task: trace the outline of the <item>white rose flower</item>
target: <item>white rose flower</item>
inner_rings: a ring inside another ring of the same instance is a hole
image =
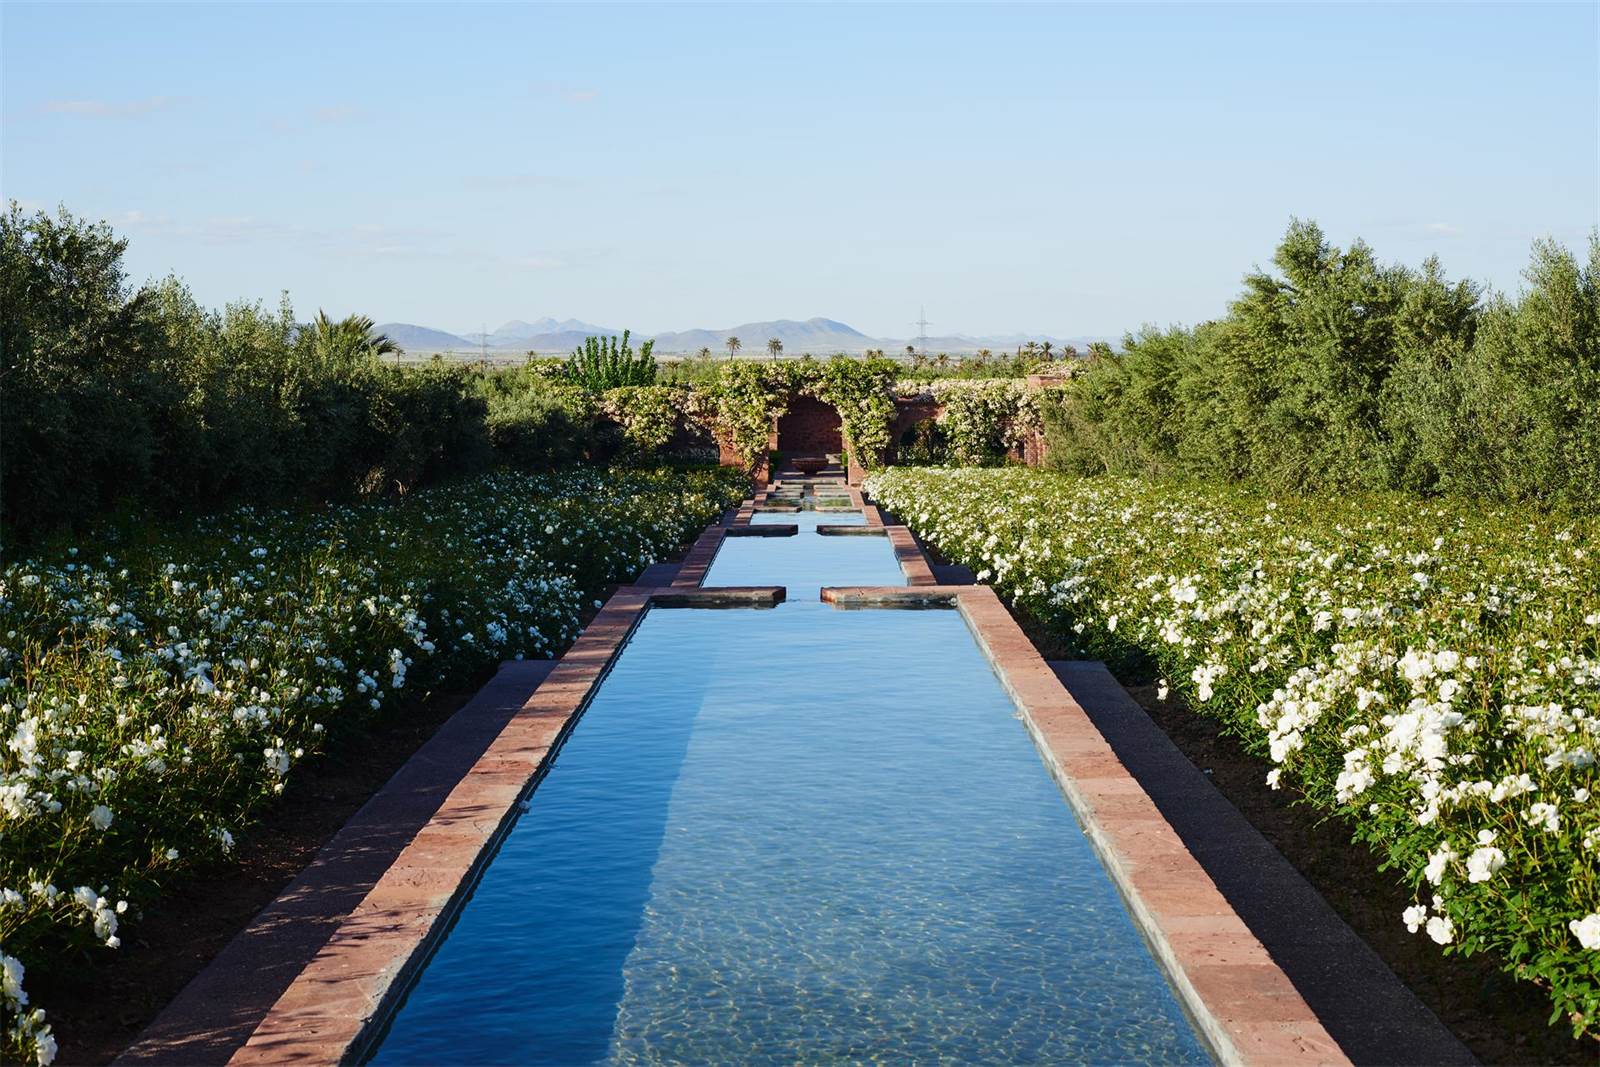
[[[1569,928],[1585,949],[1592,951],[1600,951],[1600,913],[1591,913],[1578,920],[1569,921]]]
[[[1467,859],[1468,882],[1479,883],[1487,881],[1505,864],[1505,854],[1498,847],[1486,846],[1475,849]]]
[[[1457,857],[1447,844],[1439,850],[1431,854],[1424,870],[1425,877],[1429,883],[1435,886],[1439,885],[1451,861]]]

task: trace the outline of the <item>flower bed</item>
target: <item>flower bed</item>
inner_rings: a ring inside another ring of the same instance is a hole
[[[1117,479],[1077,480],[1040,471],[897,469],[874,475],[867,489],[951,560],[964,564],[1065,639],[1077,653],[1151,676],[1273,761],[1268,784],[1295,787],[1310,803],[1342,815],[1358,835],[1383,853],[1416,893],[1413,905],[1395,919],[1454,953],[1491,952],[1516,974],[1543,986],[1576,1034],[1600,1034],[1600,805],[1595,758],[1600,749],[1600,522],[1515,508],[1381,496],[1280,500],[1223,489],[1196,490]]]
[[[1041,391],[1028,386],[1023,379],[971,379],[951,378],[924,383],[897,382],[895,395],[932,401],[942,407],[937,422],[945,440],[941,466],[982,466],[1002,464],[1009,452],[1022,450],[1028,438],[1042,428]]]
[[[171,534],[131,525],[96,539],[94,548],[67,548],[7,564],[0,580],[0,945],[0,1000],[5,1009],[3,1060],[49,1062],[56,1048],[47,1020],[23,989],[24,966],[78,960],[88,946],[118,946],[120,927],[184,865],[232,852],[235,836],[331,732],[355,728],[411,691],[464,677],[503,658],[552,657],[572,642],[584,604],[683,542],[742,494],[746,480],[735,472],[613,472],[583,470],[543,476],[497,473],[390,502],[333,508],[310,514],[242,508]]]

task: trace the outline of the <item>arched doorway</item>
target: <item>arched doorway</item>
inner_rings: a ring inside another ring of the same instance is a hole
[[[811,397],[797,395],[791,399],[786,412],[777,420],[776,449],[782,456],[839,454],[843,451],[842,422],[837,410],[830,405]]]

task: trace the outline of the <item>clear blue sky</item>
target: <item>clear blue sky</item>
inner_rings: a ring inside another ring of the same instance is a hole
[[[1600,216],[1600,6],[1571,4],[958,6],[72,5],[3,5],[3,194],[108,220],[132,241],[127,262],[136,279],[176,271],[208,305],[290,291],[303,317],[317,307],[459,331],[547,314],[653,331],[825,314],[877,335],[906,336],[922,302],[936,332],[1116,333],[1144,322],[1195,322],[1219,313],[1252,263],[1265,262],[1292,214],[1317,219],[1339,244],[1363,235],[1384,259],[1415,263],[1436,252],[1450,271],[1515,291],[1535,236],[1581,246]]]

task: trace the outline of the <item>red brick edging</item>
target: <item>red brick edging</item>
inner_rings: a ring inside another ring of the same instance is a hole
[[[718,524],[707,527],[697,539],[678,568],[677,576],[672,583],[673,587],[679,588],[700,586],[720,547],[729,526]],[[733,524],[748,525],[749,512],[742,506]]]

